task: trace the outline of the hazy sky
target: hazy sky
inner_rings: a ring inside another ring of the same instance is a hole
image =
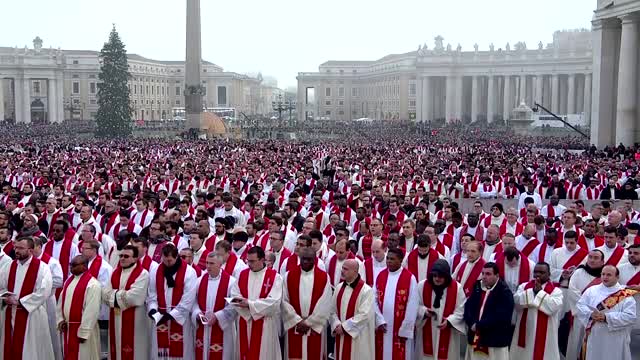
[[[328,60],[374,60],[388,54],[408,52],[425,42],[433,49],[433,38],[439,34],[455,48],[459,42],[468,51],[477,41],[482,51],[493,41],[497,48],[523,40],[531,49],[541,40],[545,43],[551,42],[554,30],[581,28],[589,28],[596,0],[393,0],[325,0],[319,1],[297,0],[231,0],[225,1],[201,0],[203,58],[222,66],[225,70],[242,73],[258,71],[277,78],[280,87],[295,86],[297,72],[317,71],[318,65]],[[154,59],[171,60],[184,60],[186,0],[111,0],[107,1],[85,0],[21,0],[17,1],[3,1],[0,25],[0,46],[32,47],[32,40],[38,34],[44,41],[43,47],[100,50],[114,22],[129,51]]]

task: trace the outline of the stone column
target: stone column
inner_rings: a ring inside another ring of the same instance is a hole
[[[4,95],[4,79],[0,77],[0,121],[4,121],[5,117]]]
[[[448,123],[454,119],[455,95],[455,88],[454,90],[455,82],[453,76],[446,76],[446,88],[445,111],[445,122]]]
[[[62,72],[59,72],[56,76],[56,87],[57,89],[56,94],[56,98],[57,106],[56,104],[57,114],[57,118],[60,122],[64,121],[65,117],[64,104],[64,77]]]
[[[48,112],[47,116],[50,123],[55,123],[59,122],[57,110],[57,88],[56,83],[54,79],[47,79],[48,89],[47,98],[48,108]]]
[[[615,75],[617,71],[616,54],[619,48],[619,42],[621,29],[619,22],[611,19],[605,20],[592,21],[593,41],[593,48],[594,58],[593,67],[592,88],[596,90],[592,92],[593,96],[591,114],[591,142],[599,147],[603,147],[607,145],[613,145],[615,142],[615,133],[614,135],[616,110],[615,105],[615,98],[617,91]]]
[[[22,80],[23,84],[23,89],[22,87],[23,93],[22,98],[23,98],[22,102],[23,110],[23,119],[22,119],[24,123],[31,123],[31,100],[30,93],[31,85],[31,81],[28,77]]]
[[[585,74],[584,96],[583,107],[584,115],[586,124],[589,125],[591,124],[591,106],[592,100],[591,102],[592,92],[592,83],[591,74]]]
[[[478,76],[473,76],[472,79],[472,90],[471,111],[471,122],[476,122],[477,120],[479,104],[479,99]]]
[[[617,97],[616,126],[616,144],[621,142],[625,145],[632,145],[637,138],[636,134],[639,128],[635,125],[636,119],[637,107],[636,103],[637,99],[638,59],[638,16],[626,15],[621,17],[622,23],[622,31],[620,45]]]
[[[423,79],[419,74],[416,78],[416,93],[415,97],[416,105],[416,121],[424,121],[427,120],[423,118],[422,102],[423,100],[422,92],[423,88]]]
[[[187,126],[190,129],[200,129],[201,122],[202,102],[202,95],[199,91],[201,87],[201,29],[200,0],[187,0],[186,43],[185,82],[186,87],[185,96],[185,102]],[[231,95],[227,93],[227,98]]]
[[[510,117],[510,114],[513,108],[512,108],[511,104],[512,100],[511,93],[511,80],[509,76],[505,74],[504,79],[504,100],[503,117],[506,122]]]
[[[455,119],[458,120],[462,120],[463,109],[463,78],[462,76],[459,76],[455,77]]]
[[[540,104],[543,104],[543,85],[544,75],[540,74],[536,76],[536,83],[535,96],[534,101]]]
[[[432,86],[431,82],[431,78],[427,76],[423,79],[422,88],[422,104],[423,120],[428,121],[432,120],[433,115],[432,96],[431,86]]]
[[[569,74],[568,77],[568,88],[567,95],[568,93],[567,106],[567,114],[575,114],[576,112],[576,97],[575,78],[575,74]]]
[[[558,114],[560,106],[560,102],[559,85],[559,77],[557,74],[553,74],[555,75],[552,75],[552,89],[551,93],[552,105],[552,109],[550,110],[556,114]]]
[[[520,78],[519,97],[515,100],[517,101],[516,106],[519,106],[521,102],[526,102],[526,92],[527,76],[525,75],[521,75]]]
[[[487,122],[489,123],[493,122],[494,118],[495,110],[495,91],[494,76],[490,75],[488,77],[488,81],[487,104]]]

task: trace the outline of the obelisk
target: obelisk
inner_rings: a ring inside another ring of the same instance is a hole
[[[187,128],[195,134],[199,132],[201,124],[202,108],[203,88],[201,84],[201,27],[200,0],[187,0],[186,39],[185,83],[185,104]]]

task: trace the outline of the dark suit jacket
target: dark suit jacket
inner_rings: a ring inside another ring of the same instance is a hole
[[[482,319],[478,319],[482,291],[480,281],[476,282],[472,293],[465,304],[464,319],[468,327],[467,342],[472,345],[475,334],[470,328],[475,324],[476,329],[480,334],[479,343],[484,346],[491,347],[505,347],[510,345],[512,333],[511,326],[511,321],[514,308],[514,302],[512,293],[504,281],[500,279],[491,292],[485,304]]]

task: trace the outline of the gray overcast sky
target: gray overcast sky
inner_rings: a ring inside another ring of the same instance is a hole
[[[541,40],[545,43],[551,42],[553,31],[563,29],[590,28],[591,17],[596,6],[596,0],[413,0],[325,0],[319,1],[297,0],[240,0],[226,1],[202,0],[202,22],[203,58],[222,66],[225,70],[243,73],[260,71],[278,79],[280,87],[295,86],[297,72],[317,70],[318,65],[327,60],[374,60],[391,53],[409,52],[425,42],[433,49],[433,38],[440,33],[455,48],[459,42],[465,50],[470,50],[476,41],[483,50],[493,41],[497,48],[524,40],[531,49]],[[0,46],[32,47],[32,39],[38,34],[44,41],[44,47],[75,49],[100,50],[114,22],[130,53],[136,53],[153,59],[184,60],[186,0],[65,0],[61,1],[41,0],[7,1],[2,4],[3,17],[0,23]]]

